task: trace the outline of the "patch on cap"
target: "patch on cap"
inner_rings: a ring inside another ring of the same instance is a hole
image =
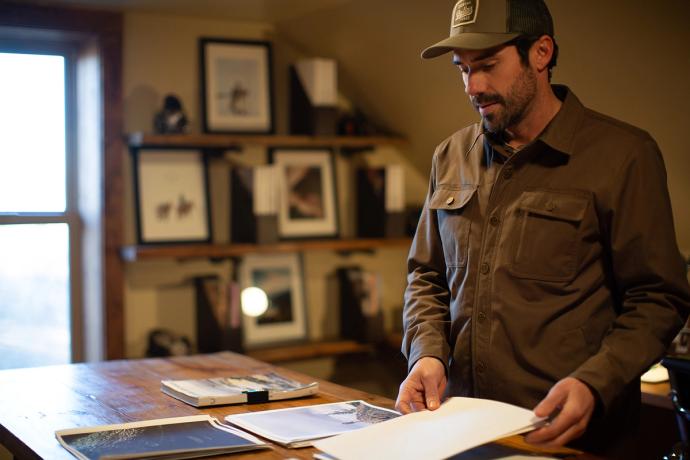
[[[459,0],[455,5],[453,10],[451,28],[453,28],[474,23],[476,20],[479,0]]]

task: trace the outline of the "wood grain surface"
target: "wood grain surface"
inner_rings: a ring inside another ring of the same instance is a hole
[[[394,400],[320,380],[319,394],[305,398],[250,405],[236,405],[197,409],[162,393],[159,380],[203,378],[276,371],[302,382],[309,382],[317,379],[231,352],[223,352],[213,354],[181,357],[112,361],[88,364],[78,364],[0,371],[0,441],[19,459],[73,459],[72,455],[60,446],[54,435],[56,430],[77,427],[120,423],[178,416],[209,414],[221,420],[228,414],[358,399],[392,409]],[[272,444],[272,449],[258,452],[232,454],[212,458],[253,459],[313,459],[314,448],[288,449]],[[510,437],[500,443],[520,448],[529,448],[517,437]],[[595,459],[588,455],[577,455],[578,460]]]

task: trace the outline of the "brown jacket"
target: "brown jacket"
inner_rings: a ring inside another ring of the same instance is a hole
[[[537,140],[512,155],[483,132],[479,123],[460,130],[440,144],[434,153],[428,194],[408,260],[408,285],[405,295],[403,351],[411,367],[420,357],[433,356],[448,364],[448,394],[497,399],[532,409],[556,381],[571,375],[589,384],[598,399],[602,416],[618,405],[629,406],[636,397],[639,402],[639,375],[662,356],[690,312],[690,291],[676,241],[663,161],[658,147],[648,133],[585,108],[566,87],[553,86],[564,105]]]

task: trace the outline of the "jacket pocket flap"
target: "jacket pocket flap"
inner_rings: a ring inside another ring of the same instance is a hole
[[[437,210],[455,210],[460,209],[467,204],[476,190],[476,186],[470,186],[472,187],[460,189],[461,190],[441,187],[434,191],[429,203],[429,208]]]
[[[568,221],[577,222],[581,221],[584,217],[588,204],[588,198],[563,193],[543,192],[524,192],[521,199],[519,207],[522,210],[534,214]]]

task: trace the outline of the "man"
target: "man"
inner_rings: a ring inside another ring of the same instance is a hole
[[[663,162],[657,145],[648,133],[585,108],[567,87],[549,84],[557,53],[551,16],[543,0],[459,0],[453,9],[450,37],[422,51],[423,58],[432,58],[451,52],[471,102],[481,116],[481,121],[453,134],[438,146],[433,157],[429,191],[408,261],[408,285],[405,295],[403,351],[411,368],[398,394],[397,407],[402,412],[438,408],[443,395],[470,396],[499,400],[534,409],[536,415],[552,417],[549,424],[530,433],[526,439],[535,444],[559,446],[578,439],[576,446],[615,457],[629,458],[640,401],[639,375],[660,358],[687,317],[690,297],[683,261],[677,248]]]

